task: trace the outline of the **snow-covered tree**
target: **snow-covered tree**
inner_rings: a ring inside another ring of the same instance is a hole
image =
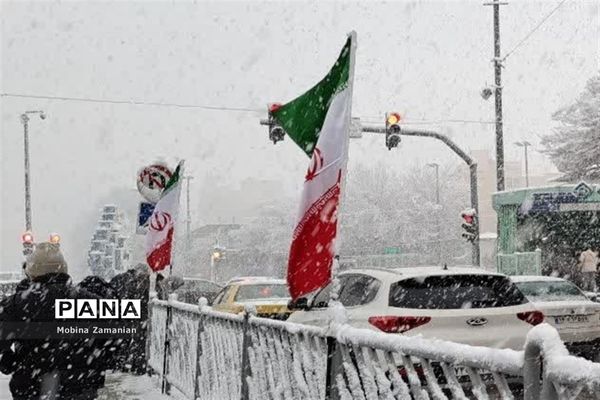
[[[386,247],[397,248],[402,255],[415,255],[414,262],[422,264],[436,263],[441,256],[441,261],[450,265],[470,263],[470,247],[461,236],[461,225],[460,212],[469,206],[468,172],[462,164],[440,166],[440,205],[436,204],[435,170],[419,165],[405,171],[393,170],[381,163],[373,165],[361,165],[353,167],[349,172],[340,218],[340,254],[343,259],[355,259],[359,256],[382,256]],[[234,229],[226,229],[220,233],[218,242],[224,249],[224,256],[218,266],[218,280],[223,281],[235,275],[262,275],[285,276],[290,243],[298,210],[298,199],[282,196],[275,200],[262,203],[253,218],[247,218]],[[212,235],[208,241],[195,240],[187,261],[179,262],[190,267],[187,273],[207,276],[210,252],[216,242]]]
[[[461,237],[460,213],[468,204],[468,185],[464,168],[456,167],[440,166],[440,205],[436,204],[435,192],[436,186],[434,171],[430,168],[416,166],[401,173],[390,169],[382,164],[371,166],[360,165],[349,172],[346,195],[341,214],[341,255],[345,257],[357,255],[382,254],[386,247],[399,248],[400,253],[421,254],[419,262],[428,263],[437,262],[438,257],[449,264],[468,263],[471,259],[456,260],[454,259],[470,252],[467,245]]]
[[[543,139],[542,144],[556,166],[563,174],[562,180],[569,181],[576,181],[584,179],[590,181],[600,181],[600,73],[588,81],[584,90],[574,103],[558,110],[553,114],[553,118],[559,125],[555,128],[553,133],[546,135]]]

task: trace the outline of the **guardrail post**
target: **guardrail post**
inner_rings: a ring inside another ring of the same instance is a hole
[[[541,389],[540,381],[542,369],[541,366],[541,350],[539,345],[534,341],[530,341],[528,340],[525,345],[524,354],[523,380],[524,386],[524,400],[540,400]]]
[[[146,353],[145,351],[146,359],[146,371],[149,376],[152,376],[153,371],[150,365],[151,344],[152,332],[152,313],[154,305],[153,302],[157,297],[157,293],[155,291],[151,291],[149,294],[148,311],[146,323],[146,341],[145,345]]]
[[[327,336],[327,353],[326,376],[325,399],[328,400],[339,400],[339,394],[337,389],[336,378],[339,373],[341,373],[342,363],[341,350],[339,345],[337,342],[335,337],[331,336]]]
[[[559,399],[558,394],[554,385],[551,380],[545,377],[543,377],[542,383],[542,387],[540,397],[540,399],[547,400],[557,400]]]
[[[199,315],[197,337],[197,342],[196,365],[195,375],[194,390],[194,398],[197,399],[201,397],[199,380],[201,373],[201,364],[200,360],[202,356],[202,346],[201,335],[203,331],[204,326],[203,322],[204,316],[202,312],[208,304],[207,298],[201,297],[198,301],[199,311],[200,309],[201,314]]]
[[[175,301],[177,298],[176,294],[170,294],[169,297],[169,301],[167,304],[167,313],[165,331],[164,355],[163,358],[162,384],[162,393],[166,394],[170,394],[171,385],[168,381],[167,377],[168,371],[168,357],[170,350],[170,334],[169,334],[172,316],[172,310],[171,301]]]
[[[249,318],[250,314],[249,310],[245,310],[244,314],[243,323],[243,334],[242,351],[241,380],[242,378],[241,387],[241,400],[249,400],[249,395],[248,378],[252,376],[251,365],[250,367],[248,347],[252,345],[252,339],[250,335],[249,324]]]

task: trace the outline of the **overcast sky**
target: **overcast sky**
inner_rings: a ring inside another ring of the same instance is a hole
[[[263,110],[268,102],[290,100],[318,81],[332,65],[349,31],[357,30],[358,38],[353,114],[371,122],[381,121],[384,111],[401,111],[407,121],[446,132],[467,149],[493,149],[494,127],[488,123],[458,123],[453,120],[493,121],[493,100],[483,101],[478,93],[484,85],[493,83],[492,9],[474,1],[257,2],[2,2],[1,93],[10,93],[156,102]],[[257,124],[264,112],[237,112],[192,108],[93,103],[1,97],[1,184],[0,271],[17,269],[21,258],[19,240],[23,227],[23,141],[19,114],[25,110],[44,109],[49,118],[30,122],[34,232],[41,237],[54,230],[63,235],[63,246],[74,268],[82,268],[93,227],[86,222],[98,218],[98,208],[112,191],[133,189],[137,168],[160,157],[173,165],[178,158],[187,159],[187,172],[197,177],[192,190],[195,227],[212,219],[203,213],[202,195],[216,184],[235,185],[248,176],[280,181],[284,193],[297,197],[308,159],[288,140],[276,147],[268,141],[266,129]],[[552,127],[551,112],[575,98],[599,67],[599,2],[574,0],[566,1],[550,19],[507,59],[503,73],[506,154],[518,160],[521,152],[512,143],[523,138],[538,144],[538,137]],[[435,161],[458,161],[440,144],[416,138],[404,140],[400,148],[390,152],[385,149],[382,136],[352,141],[349,166],[381,159],[392,168]],[[512,1],[502,8],[501,28],[503,54],[512,49],[559,1]],[[550,164],[533,151],[533,170],[547,170]]]

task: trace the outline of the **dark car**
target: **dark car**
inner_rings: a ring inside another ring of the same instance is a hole
[[[222,286],[214,282],[204,279],[192,277],[184,277],[184,285],[175,290],[178,300],[190,304],[198,304],[198,300],[202,297],[205,297],[208,301],[211,304],[216,295],[222,288]]]

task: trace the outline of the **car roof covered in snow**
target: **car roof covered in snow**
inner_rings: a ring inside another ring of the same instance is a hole
[[[532,275],[521,275],[517,276],[510,276],[510,278],[513,282],[517,283],[526,282],[559,282],[566,281],[565,279],[557,277],[550,276]]]
[[[281,284],[285,285],[287,283],[284,279],[269,277],[263,277],[250,276],[246,277],[237,277],[230,279],[227,283],[227,285],[233,284],[242,285],[271,284]]]
[[[466,274],[471,275],[484,275],[505,276],[502,274],[480,268],[469,266],[444,267],[440,266],[421,266],[419,267],[385,268],[377,267],[366,267],[346,270],[341,274],[365,273],[381,279],[397,279],[418,277],[433,276],[458,275],[462,275]]]

